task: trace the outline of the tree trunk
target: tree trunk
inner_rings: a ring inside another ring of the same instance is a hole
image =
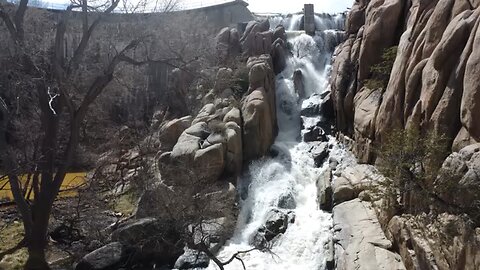
[[[27,262],[25,266],[25,270],[46,270],[50,269],[46,260],[45,251],[48,244],[48,237],[47,239],[49,220],[50,214],[52,207],[52,202],[48,197],[51,193],[47,192],[47,196],[40,194],[40,198],[32,208],[33,222],[33,226],[27,240],[27,244],[29,256]]]
[[[50,270],[50,269],[47,262],[46,261],[45,250],[43,247],[39,247],[36,245],[32,245],[28,248],[28,252],[29,256],[24,268],[26,270]]]

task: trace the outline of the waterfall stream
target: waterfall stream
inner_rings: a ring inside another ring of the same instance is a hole
[[[302,142],[302,126],[307,129],[310,124],[315,124],[320,116],[308,118],[300,115],[302,107],[312,103],[317,104],[322,103],[322,94],[328,91],[328,80],[329,66],[335,45],[330,44],[341,41],[335,28],[319,30],[314,37],[304,34],[288,35],[291,51],[285,70],[276,77],[276,96],[279,133],[273,146],[274,157],[266,157],[251,163],[241,181],[241,187],[247,195],[240,202],[241,208],[235,232],[217,256],[224,262],[237,252],[251,249],[258,230],[265,224],[268,214],[275,209],[294,217],[285,232],[271,240],[270,252],[256,250],[240,255],[246,268],[258,270],[285,269],[307,270],[316,269],[324,269],[326,262],[326,254],[331,236],[332,219],[331,214],[320,210],[318,205],[316,179],[328,166],[328,160],[317,169],[309,152],[313,143]],[[293,74],[298,70],[303,73],[304,96],[300,97],[294,88]],[[345,153],[335,142],[333,138],[329,137],[331,147],[330,154],[340,157]],[[242,262],[235,260],[224,269],[243,269]],[[300,21],[296,17],[289,21],[289,30],[297,30]],[[322,25],[335,27],[339,22],[326,21]],[[210,263],[209,269],[219,269],[214,263]],[[328,17],[329,21],[337,18]]]

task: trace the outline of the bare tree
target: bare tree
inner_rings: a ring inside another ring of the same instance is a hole
[[[181,1],[177,0],[157,0],[153,1],[145,0],[133,0],[135,1],[127,0],[122,0],[121,4],[119,8],[123,13],[156,13],[160,12],[163,13],[175,11],[179,10]]]
[[[109,53],[102,65],[94,67],[85,61],[88,48],[104,16],[114,12],[120,1],[91,2],[87,0],[73,1],[61,15],[52,32],[52,39],[46,38],[48,46],[46,50],[33,50],[28,35],[35,35],[25,31],[25,22],[28,0],[21,0],[16,7],[4,2],[0,2],[0,16],[12,40],[13,54],[6,59],[2,59],[4,63],[12,63],[7,70],[13,83],[6,84],[5,91],[17,95],[21,92],[36,103],[23,105],[38,107],[39,129],[29,135],[37,138],[34,159],[27,159],[32,169],[32,183],[34,199],[30,200],[24,197],[20,175],[25,172],[21,162],[21,153],[14,148],[9,140],[22,128],[14,125],[17,107],[15,101],[2,99],[0,103],[0,134],[1,164],[7,175],[17,207],[22,218],[25,232],[24,245],[28,248],[29,256],[24,269],[49,269],[45,256],[45,249],[48,243],[47,234],[50,216],[53,204],[59,192],[61,185],[75,158],[79,144],[81,127],[91,106],[112,80],[115,72],[121,64],[127,62],[132,63],[137,61],[130,55],[143,41],[143,37],[134,38],[121,47],[116,44],[111,44]],[[68,25],[78,13],[81,21],[80,38],[71,55],[66,54],[67,48],[65,41],[72,28]],[[84,79],[88,73],[92,79]]]

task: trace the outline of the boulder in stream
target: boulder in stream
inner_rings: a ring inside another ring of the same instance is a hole
[[[265,225],[259,228],[257,232],[252,239],[251,244],[260,249],[264,248],[267,242],[271,241],[279,235],[285,233],[289,225],[290,224],[295,222],[295,215],[293,211],[283,211],[279,209],[272,209],[266,214],[266,218]]]
[[[317,197],[320,209],[327,211],[331,211],[333,206],[333,192],[331,184],[332,174],[331,170],[332,169],[328,168],[319,176],[316,183],[317,187]]]
[[[309,152],[313,158],[316,167],[321,167],[322,165],[329,155],[329,150],[328,143],[324,142],[320,143],[317,142],[312,144],[314,145],[310,148]]]
[[[303,139],[305,142],[322,141],[327,141],[327,137],[325,132],[322,128],[317,126],[315,126],[307,128],[306,133],[305,131],[303,135]]]

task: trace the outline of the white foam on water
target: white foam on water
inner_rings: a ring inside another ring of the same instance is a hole
[[[305,91],[307,96],[318,94],[307,101],[319,104],[323,101],[319,95],[328,89],[327,74],[329,62],[318,64],[322,57],[331,57],[332,51],[323,51],[314,38],[305,34],[300,34],[289,39],[292,49],[292,56],[288,58],[287,66],[283,72],[276,77],[276,98],[279,133],[272,148],[279,154],[275,157],[268,157],[252,162],[241,182],[248,183],[248,196],[240,202],[241,208],[235,233],[218,254],[220,260],[225,261],[237,252],[251,249],[251,240],[261,226],[265,224],[267,213],[278,205],[279,199],[289,194],[295,199],[296,207],[292,210],[295,215],[295,222],[289,225],[285,233],[274,240],[270,253],[256,250],[240,255],[246,269],[265,270],[308,270],[324,268],[328,242],[332,235],[332,215],[318,208],[316,180],[323,170],[327,169],[328,161],[320,168],[316,168],[309,152],[311,145],[302,141],[300,136],[301,126],[300,111],[304,102],[294,90],[293,75],[295,70],[301,70],[304,78]],[[339,160],[351,162],[342,146],[336,143],[334,138],[330,136],[330,142],[333,146],[331,153]],[[230,270],[243,269],[242,262],[235,260],[224,268]],[[288,29],[294,28],[297,18],[294,14]],[[220,269],[212,261],[207,269]]]

